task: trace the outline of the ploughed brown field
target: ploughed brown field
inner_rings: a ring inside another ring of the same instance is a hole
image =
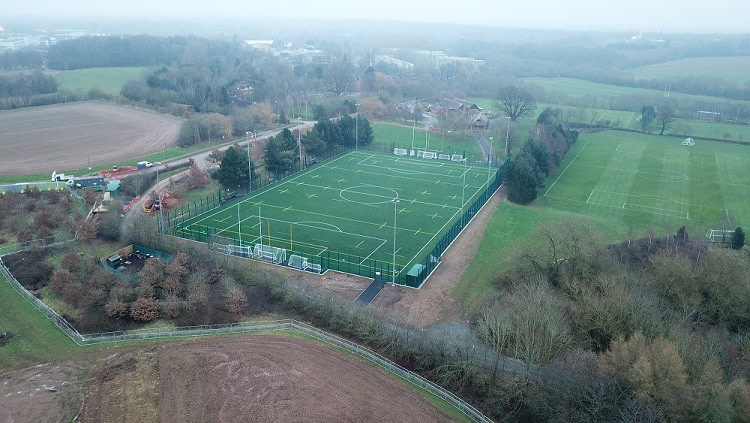
[[[88,168],[90,159],[91,167],[124,162],[142,157],[162,150],[175,142],[181,124],[181,120],[155,113],[122,106],[92,102],[83,102],[13,110],[0,112],[0,176],[43,174]]]
[[[77,413],[81,422],[281,422],[297,421],[314,422],[446,422],[452,420],[413,389],[366,361],[314,341],[281,334],[268,334],[205,338],[133,348],[124,347],[98,353],[98,357],[83,362],[51,364],[0,374],[0,402],[8,401],[0,412],[0,421],[70,421]]]

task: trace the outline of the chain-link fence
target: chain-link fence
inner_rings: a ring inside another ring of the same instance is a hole
[[[395,275],[392,261],[383,261],[344,252],[325,250],[322,254],[312,257],[305,253],[287,249],[287,255],[299,255],[307,258],[309,262],[320,267],[323,272],[329,269],[365,277],[391,281],[396,284],[415,288],[419,288],[439,264],[443,253],[466,227],[502,184],[502,175],[505,165],[504,163],[495,170],[494,177],[489,178],[486,188],[473,203],[465,208],[462,214],[437,242],[429,253],[420,258],[421,262],[413,263],[410,269],[396,269]],[[194,203],[180,209],[173,214],[168,213],[166,217],[168,234],[200,242],[224,244],[227,239],[217,240],[218,232],[215,228],[205,227],[201,230],[188,229],[184,223],[192,218],[216,207],[223,202],[220,192],[217,201]],[[366,147],[371,151],[388,152],[388,146],[378,145]],[[331,152],[324,159],[332,158],[351,150],[342,149]],[[303,170],[299,165],[290,174]]]

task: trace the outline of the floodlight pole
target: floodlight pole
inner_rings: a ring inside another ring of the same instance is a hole
[[[488,155],[487,154],[488,162],[488,172],[487,176],[488,186],[489,184],[490,177],[492,158],[492,145],[493,137],[489,137],[489,142],[490,140]]]
[[[413,133],[411,146],[411,150],[413,150],[414,150],[415,133],[416,119],[417,118],[415,118],[413,126]],[[411,153],[411,151],[410,150],[410,155]]]
[[[298,129],[298,142],[299,158],[300,162],[299,167],[300,170],[302,170],[303,162],[302,158],[301,139],[301,135],[302,125],[300,125],[300,127]]]
[[[393,198],[394,207],[394,226],[393,224],[394,229],[393,242],[393,256],[392,277],[392,283],[395,284],[396,264],[396,222],[397,210],[397,206],[400,200],[398,198]]]
[[[355,121],[355,150],[358,150],[358,109],[359,103],[355,103],[356,108]]]
[[[462,186],[461,210],[461,215],[463,215],[465,189],[466,171],[467,171],[466,164],[467,159],[463,158],[462,160],[464,163],[463,181]]]
[[[246,133],[248,140],[247,146],[248,164],[248,194],[252,193],[252,172],[250,146],[251,146],[250,137],[251,132],[253,136],[252,139],[255,140],[256,138],[256,134],[255,130],[251,131],[247,131]]]
[[[159,213],[158,226],[159,234],[163,233],[163,205],[161,199],[159,181],[159,166],[161,166],[161,162],[156,162],[156,181],[157,199],[159,203]]]

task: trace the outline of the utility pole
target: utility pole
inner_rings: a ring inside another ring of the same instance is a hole
[[[358,109],[359,103],[355,103],[356,108],[355,121],[355,150],[358,150]]]

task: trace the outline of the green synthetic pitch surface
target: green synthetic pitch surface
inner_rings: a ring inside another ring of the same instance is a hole
[[[542,204],[551,203],[556,207],[590,215],[595,215],[637,228],[687,225],[695,229],[706,229],[720,224],[729,215],[739,224],[750,222],[750,147],[719,142],[697,141],[694,146],[682,146],[682,138],[662,137],[651,135],[607,131],[581,136],[563,164],[557,177],[549,181],[542,193]]]
[[[174,230],[176,235],[199,240],[207,240],[206,233],[244,246],[267,245],[287,250],[287,258],[292,254],[301,255],[313,263],[336,269],[331,263],[347,262],[352,273],[357,273],[357,266],[377,266],[383,273],[392,276],[394,221],[396,229],[396,278],[403,272],[408,272],[414,264],[424,262],[429,252],[461,215],[462,191],[466,208],[486,189],[489,171],[487,166],[471,166],[445,160],[408,157],[363,151],[351,151],[326,162],[321,163],[241,199],[180,223]],[[496,177],[494,167],[491,176]]]

